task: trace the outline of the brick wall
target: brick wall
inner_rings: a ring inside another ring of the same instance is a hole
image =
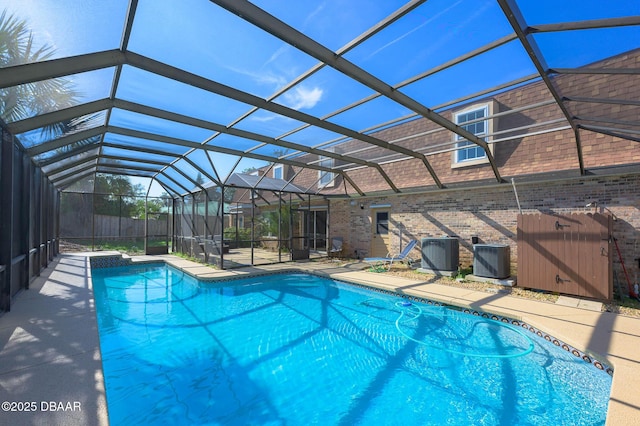
[[[569,126],[561,110],[553,101],[553,97],[542,81],[515,88],[473,103],[492,102],[494,106],[494,154],[496,163],[502,177],[544,173],[579,169],[578,146],[574,132]],[[453,148],[454,134],[448,131],[440,129],[428,119],[418,118],[370,134],[376,138],[406,148],[423,152],[444,186],[462,182],[494,179],[494,173],[488,164],[452,168],[452,153],[445,150]],[[422,161],[414,158],[388,163],[401,155],[357,140],[351,140],[332,147],[335,153],[343,153],[378,164],[388,162],[380,166],[399,189],[434,186],[434,182]],[[561,97],[592,97],[629,100],[640,98],[640,75],[586,74],[562,74],[554,78],[553,82]],[[638,163],[640,159],[640,146],[638,142],[581,129],[579,134],[585,168],[593,168]],[[591,121],[615,117],[619,122],[614,126],[624,129],[637,129],[637,125],[623,123],[637,123],[638,106],[589,102],[566,102],[571,115],[577,116],[577,124],[608,126],[607,122]],[[346,172],[364,193],[391,190],[378,170],[370,166]],[[594,64],[592,68],[640,68],[640,49]],[[308,170],[302,172],[293,182],[305,187],[312,186],[317,179],[318,171]],[[340,177],[333,188],[324,189],[323,193],[332,194],[344,193],[343,181]],[[457,111],[464,109],[465,105],[439,113],[452,122]],[[317,160],[317,156],[309,154],[296,158],[302,162]],[[347,192],[354,193],[353,189],[347,186]]]
[[[513,188],[510,184],[475,189],[434,191],[417,194],[362,198],[357,200],[330,200],[330,232],[332,236],[343,236],[345,253],[355,256],[355,250],[366,252],[371,248],[371,211],[368,207],[374,204],[390,204],[390,227],[392,250],[399,251],[399,229],[403,228],[404,240],[454,235],[460,238],[460,260],[464,267],[472,264],[472,249],[471,238],[476,235],[482,243],[498,243],[510,245],[512,266],[514,273],[518,262],[517,241],[517,218],[518,210]],[[515,183],[523,213],[583,213],[595,210],[584,206],[594,200],[599,204],[598,211],[605,212],[604,205],[618,218],[613,224],[613,234],[617,238],[631,281],[640,280],[637,258],[640,254],[640,174],[614,177],[583,177],[559,182]],[[614,272],[625,289],[626,284],[620,263],[614,252]],[[418,257],[417,248],[414,257]]]
[[[465,266],[472,262],[471,237],[477,236],[481,242],[510,244],[514,271],[517,260],[517,205],[511,184],[497,184],[492,168],[487,164],[452,168],[453,134],[424,118],[418,118],[372,133],[372,137],[424,153],[442,183],[449,188],[463,182],[483,182],[486,186],[471,190],[438,190],[423,161],[413,158],[390,162],[400,157],[392,151],[356,140],[350,140],[331,147],[334,152],[377,163],[400,191],[412,190],[410,194],[389,195],[393,190],[376,168],[349,166],[347,173],[361,191],[372,196],[351,200],[331,199],[330,234],[344,237],[345,253],[352,255],[369,252],[371,241],[370,204],[391,204],[392,248],[399,248],[399,230],[404,228],[405,239],[456,234],[461,240],[461,261]],[[557,172],[578,176],[579,166],[576,136],[545,85],[539,81],[497,94],[485,100],[493,103],[494,157],[502,178],[537,175],[539,182],[517,184],[523,213],[561,213],[584,212],[587,202],[597,201],[601,207],[605,205],[619,218],[614,224],[614,231],[633,281],[640,278],[636,258],[640,257],[640,175],[601,177],[588,176],[560,181],[542,181]],[[560,96],[587,98],[640,99],[640,76],[601,74],[561,74],[552,79]],[[637,142],[580,128],[579,133],[585,168],[595,170],[605,167],[640,163],[640,146]],[[579,124],[590,125],[615,117],[621,129],[634,128],[624,122],[637,122],[638,107],[613,103],[569,102],[567,107]],[[640,49],[595,64],[590,67],[635,68],[640,67]],[[328,195],[354,195],[357,191],[339,177],[332,188],[325,188],[322,193]],[[303,170],[293,182],[303,188],[314,187],[319,172],[313,170]],[[461,107],[439,112],[443,117],[452,120]],[[624,281],[620,263],[614,255],[616,279]],[[307,162],[318,160],[315,154],[297,156],[296,161]],[[337,159],[334,166],[345,164]]]

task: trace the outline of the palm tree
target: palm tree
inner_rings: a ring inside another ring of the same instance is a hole
[[[78,94],[75,90],[71,81],[64,78],[55,78],[46,80],[14,86],[0,90],[0,118],[7,123],[13,122],[58,109],[66,108],[78,104]],[[19,19],[5,10],[0,16],[0,67],[7,67],[43,61],[51,58],[55,53],[54,47],[46,45],[35,47],[32,33],[28,28],[26,21]],[[60,122],[43,129],[43,136],[49,138],[69,131],[70,122]]]

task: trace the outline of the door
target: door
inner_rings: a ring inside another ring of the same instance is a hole
[[[311,234],[310,249],[316,251],[327,251],[327,210],[310,211],[311,217]]]
[[[389,222],[389,216],[390,214],[388,209],[371,209],[372,219],[371,221],[372,225],[372,231],[371,250],[370,257],[384,257],[389,253],[390,249]]]
[[[535,214],[518,216],[518,286],[599,299],[610,299],[612,295],[612,254],[611,244],[612,220],[609,215],[597,214],[577,214],[563,215]]]
[[[291,209],[291,260],[298,260],[309,259],[309,243],[310,215],[308,210],[303,210]]]

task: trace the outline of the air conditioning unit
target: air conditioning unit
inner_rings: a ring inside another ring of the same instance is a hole
[[[422,257],[421,268],[436,271],[457,271],[459,263],[459,243],[457,238],[447,237],[441,238],[423,238],[421,241],[421,247]]]
[[[474,249],[473,276],[503,279],[510,277],[510,246],[506,245],[492,244],[475,244]]]

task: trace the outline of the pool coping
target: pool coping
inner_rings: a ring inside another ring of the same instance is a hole
[[[90,274],[89,259],[121,255],[111,252],[61,254],[31,285],[31,290],[21,292],[15,297],[12,311],[0,317],[0,365],[10,366],[0,371],[0,400],[23,401],[36,398],[59,399],[66,395],[77,395],[82,391],[84,412],[9,413],[12,425],[33,424],[35,417],[55,420],[55,424],[108,425],[108,419]],[[635,425],[640,416],[640,319],[607,312],[597,312],[502,294],[490,293],[437,284],[434,277],[426,275],[424,280],[414,280],[363,271],[366,265],[354,264],[345,265],[314,262],[301,262],[258,266],[229,270],[218,270],[171,255],[134,257],[126,260],[127,264],[164,262],[202,280],[215,282],[286,271],[310,273],[342,281],[393,292],[408,297],[415,297],[461,308],[522,321],[538,330],[543,330],[556,338],[613,367],[614,371],[606,425]],[[51,334],[52,322],[59,336],[75,336],[80,332],[87,343],[74,353],[59,355],[65,350],[70,353],[69,343],[60,338],[31,342],[17,331],[24,329],[33,329],[32,335]],[[86,373],[79,384],[60,382],[60,369],[69,368],[68,362],[72,362],[73,370]],[[26,373],[35,378],[24,384]],[[75,262],[73,272],[69,272],[70,264]],[[71,297],[70,292],[80,297]]]

